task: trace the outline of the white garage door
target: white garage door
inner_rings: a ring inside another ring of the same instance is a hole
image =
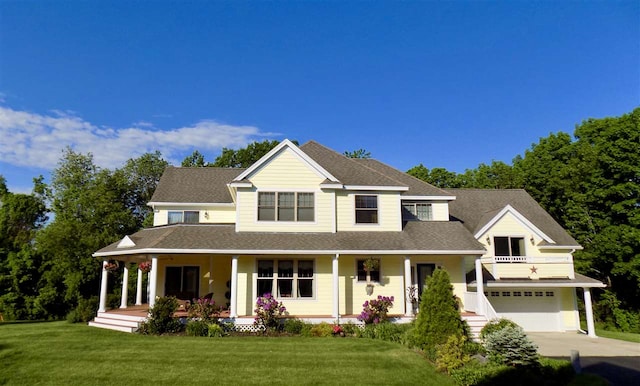
[[[551,289],[490,289],[487,293],[487,297],[500,317],[511,319],[522,327],[526,331],[563,331],[560,320],[559,294],[557,290]]]

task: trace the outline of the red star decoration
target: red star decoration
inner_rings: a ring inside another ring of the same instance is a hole
[[[537,268],[534,266],[533,265],[530,269],[532,274],[536,274],[538,269],[539,268]]]

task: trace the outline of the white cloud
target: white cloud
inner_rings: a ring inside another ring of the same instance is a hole
[[[56,166],[64,148],[69,145],[76,151],[84,153],[91,152],[97,165],[110,168],[120,167],[130,158],[134,158],[146,152],[160,150],[165,158],[174,162],[184,152],[193,148],[203,151],[216,151],[224,147],[241,147],[255,140],[276,135],[277,134],[261,132],[257,127],[228,125],[209,120],[203,120],[194,125],[166,130],[156,130],[150,122],[141,121],[128,128],[113,128],[99,127],[76,116],[74,112],[53,110],[51,115],[42,115],[0,106],[0,161],[16,166],[36,167],[51,170]]]

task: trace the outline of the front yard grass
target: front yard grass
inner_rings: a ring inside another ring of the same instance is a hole
[[[421,355],[398,344],[376,340],[348,338],[257,337],[196,338],[181,336],[145,336],[98,329],[84,325],[61,322],[0,325],[0,384],[7,385],[20,384],[111,385],[180,384],[396,384],[454,385],[448,376],[438,373]]]

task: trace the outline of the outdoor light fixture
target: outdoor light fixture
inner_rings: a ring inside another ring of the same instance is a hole
[[[489,236],[487,236],[486,239],[487,244],[490,245],[491,245],[491,240]]]

